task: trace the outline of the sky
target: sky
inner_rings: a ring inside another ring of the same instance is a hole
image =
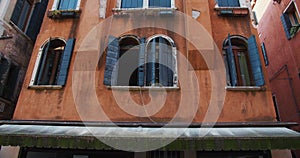
[[[272,0],[257,0],[256,4],[253,10],[254,12],[255,10],[256,14],[258,22],[259,22],[265,10],[266,10],[268,5],[270,4]]]

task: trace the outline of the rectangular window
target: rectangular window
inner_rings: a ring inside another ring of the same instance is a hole
[[[17,0],[14,10],[12,15],[11,20],[17,27],[23,31],[25,31],[26,28],[29,21],[30,16],[33,6],[33,1],[31,0]]]
[[[281,16],[281,21],[287,38],[289,39],[293,38],[300,29],[300,18],[298,10],[296,5],[294,1],[292,1]]]
[[[147,152],[147,158],[183,158],[183,153],[179,151],[150,151],[152,152]]]
[[[218,0],[218,6],[221,7],[240,7],[240,5],[239,0]]]
[[[264,42],[261,44],[261,46],[263,55],[265,64],[265,66],[268,66],[269,64],[269,62],[266,50]]]
[[[117,8],[175,8],[175,0],[117,0],[120,2],[120,6]]]
[[[225,152],[227,151],[220,152],[214,151],[216,152],[197,152],[197,158],[207,157],[212,158],[245,158],[271,158],[271,155],[269,151],[252,151],[246,152],[248,151],[242,152],[237,152],[239,151],[233,152]]]
[[[80,8],[80,4],[81,0],[54,0],[53,6],[52,7],[52,11],[57,10],[68,11],[72,11],[79,10]]]

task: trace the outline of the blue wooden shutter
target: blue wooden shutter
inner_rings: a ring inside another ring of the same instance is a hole
[[[248,51],[251,65],[252,71],[253,76],[255,85],[258,86],[263,86],[265,83],[263,74],[262,70],[261,61],[259,55],[258,46],[257,48],[256,40],[254,35],[252,35],[248,40]]]
[[[75,10],[78,2],[78,0],[60,0],[58,9],[61,10]]]
[[[18,21],[19,21],[19,17],[20,17],[23,6],[25,0],[17,0],[14,10],[12,15],[11,20],[13,22],[17,25]]]
[[[229,0],[228,2],[230,7],[240,7],[239,0]]]
[[[11,62],[4,58],[0,58],[0,96],[3,96],[8,79],[9,71],[10,73]]]
[[[122,8],[142,8],[143,6],[143,0],[122,0],[121,7]]]
[[[111,36],[109,36],[109,41],[106,58],[106,64],[104,76],[104,85],[111,86],[116,86],[117,84],[118,67],[117,62],[118,64],[119,55],[120,51],[119,42],[118,38]],[[114,70],[115,68],[115,72]]]
[[[161,6],[160,5],[160,0],[149,0],[149,7],[153,8]]]
[[[237,77],[236,66],[233,52],[232,47],[230,36],[229,34],[228,36],[228,42],[229,46],[226,50],[226,52],[228,63],[227,61],[228,65],[229,71],[231,82],[231,86],[237,86]]]
[[[145,43],[146,39],[145,38],[141,38],[140,43],[139,59],[138,75],[138,84],[136,85],[140,86],[144,86],[145,66]]]
[[[38,34],[40,30],[41,24],[42,24],[46,9],[48,4],[48,0],[42,0],[40,3],[36,3],[36,4],[33,11],[32,15],[35,15],[31,17],[28,28],[26,32],[26,35],[31,38],[31,40],[35,41]]]
[[[287,39],[291,39],[290,30],[292,26],[291,22],[287,14],[282,14],[280,18],[281,18],[281,21],[286,35]]]
[[[75,38],[72,38],[67,40],[65,48],[61,58],[62,58],[61,61],[60,68],[57,75],[57,85],[65,86],[67,78],[68,74],[68,71],[72,55],[75,43]]]
[[[221,7],[228,7],[229,5],[228,0],[218,0],[218,6]]]
[[[147,79],[147,85],[151,86],[151,85],[155,84],[155,64],[156,60],[155,62],[156,50],[156,40],[155,42],[156,38],[155,40],[154,38],[150,44],[150,52],[147,52],[147,61],[148,59],[147,66],[147,76],[146,81]]]
[[[167,68],[168,64],[168,54],[167,50],[168,51],[166,40],[161,37],[159,37],[159,83],[164,86],[168,86],[168,66]]]

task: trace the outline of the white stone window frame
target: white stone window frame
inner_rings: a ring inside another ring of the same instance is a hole
[[[48,43],[50,39],[53,40],[57,40],[55,39],[62,40],[65,44],[66,42],[66,40],[64,38],[60,37],[57,37],[53,38],[49,38],[45,41],[43,43],[39,50],[35,63],[34,68],[32,72],[31,80],[30,81],[28,89],[29,88],[38,89],[43,88],[56,89],[60,89],[63,87],[59,85],[36,85],[34,84],[36,80],[38,74],[38,70],[41,62],[41,58],[44,54],[43,50],[44,48]]]
[[[146,9],[153,9],[164,8],[164,9],[167,7],[162,7],[152,8],[152,7],[150,8],[149,5],[149,0],[143,0],[143,7],[141,8],[121,8],[121,4],[122,0],[117,0],[116,9],[121,10],[135,10]],[[171,0],[171,7],[169,8],[173,9],[176,9],[175,2],[175,0]]]
[[[58,9],[59,1],[61,0],[54,0],[51,11],[60,10]],[[76,9],[74,10],[79,11],[80,9],[81,0],[78,0],[77,3]]]

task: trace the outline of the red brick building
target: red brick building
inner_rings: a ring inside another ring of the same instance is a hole
[[[261,43],[265,51],[265,64],[271,86],[273,98],[277,112],[277,119],[281,121],[291,121],[300,123],[300,117],[299,113],[300,103],[300,55],[300,49],[299,45],[300,43],[299,26],[300,20],[299,16],[300,0],[283,0],[279,3],[270,3],[259,23],[258,28]],[[297,126],[293,128],[298,131],[300,130],[300,126]]]
[[[97,157],[146,157],[150,158],[161,157],[167,158],[190,157],[222,157],[287,158],[291,156],[290,149],[300,148],[299,142],[300,136],[297,132],[287,129],[292,123],[277,122],[269,83],[265,78],[265,71],[260,62],[263,57],[260,48],[257,44],[258,34],[252,23],[250,2],[246,0],[227,1],[193,0],[139,0],[135,1],[127,0],[96,1],[80,0],[50,0],[48,7],[48,15],[44,20],[40,33],[37,39],[13,120],[5,122],[0,127],[0,143],[5,146],[17,146],[20,151],[20,157],[33,158],[45,156],[54,157],[92,158]]]

